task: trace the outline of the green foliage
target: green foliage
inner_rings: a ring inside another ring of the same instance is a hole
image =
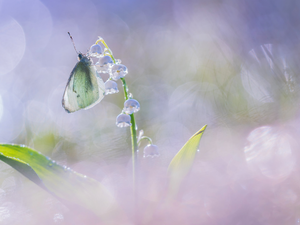
[[[187,175],[191,168],[193,164],[196,153],[198,149],[200,140],[207,126],[208,125],[205,125],[188,140],[185,144],[179,151],[172,160],[168,167],[169,181],[169,186],[168,199],[175,197],[179,189],[181,183],[185,176]]]
[[[0,160],[8,164],[18,171],[33,182],[56,197],[64,203],[77,205],[93,213],[99,218],[106,223],[116,222],[116,216],[123,222],[127,220],[124,214],[120,209],[114,198],[105,187],[95,180],[73,171],[69,168],[59,165],[48,157],[32,149],[25,146],[6,144],[0,144]],[[169,200],[175,197],[184,178],[192,167],[202,134],[205,130],[207,125],[205,125],[195,134],[191,137],[175,156],[171,162],[168,169],[169,179],[169,190],[167,198]]]
[[[24,146],[5,144],[0,144],[0,159],[14,168],[29,179],[58,198],[70,203],[80,206],[90,211],[103,220],[107,222],[115,219],[115,215],[121,216],[123,214],[119,208],[114,198],[105,187],[95,180],[73,171],[66,167],[60,166],[49,158],[34,150]]]

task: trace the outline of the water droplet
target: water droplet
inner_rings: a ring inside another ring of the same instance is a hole
[[[126,114],[130,114],[138,112],[140,109],[140,105],[138,101],[134,99],[129,99],[124,102],[124,106],[123,110]]]
[[[121,64],[117,64],[113,65],[110,71],[110,77],[115,80],[117,80],[126,76],[128,73],[127,67]]]
[[[138,130],[138,127],[136,122],[135,126],[135,130]]]
[[[121,63],[121,59],[115,59],[115,64],[120,64]]]
[[[60,223],[64,220],[64,216],[62,214],[58,213],[54,215],[53,219],[55,223]]]
[[[22,145],[19,146],[22,147],[24,147],[22,148],[26,147],[26,146],[22,144]]]
[[[129,115],[121,113],[121,114],[118,115],[116,119],[116,124],[117,126],[122,128],[125,127],[131,126],[131,119]]]
[[[129,99],[132,99],[133,98],[133,94],[131,93],[129,93],[128,96]]]
[[[198,150],[197,148],[197,152],[200,152],[199,148]]]

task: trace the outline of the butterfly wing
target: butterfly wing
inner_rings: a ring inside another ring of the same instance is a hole
[[[92,107],[101,101],[104,96],[104,83],[100,77],[97,73],[95,68],[89,61],[86,57],[82,58],[75,66],[71,74],[66,87],[63,97],[62,104],[67,112],[73,112],[77,111],[81,109],[87,109]]]

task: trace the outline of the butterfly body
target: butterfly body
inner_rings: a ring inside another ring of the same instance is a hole
[[[96,70],[90,59],[86,56],[80,53],[78,56],[80,61],[76,64],[70,75],[68,82],[66,86],[62,101],[62,104],[65,110],[70,113],[77,111],[81,109],[87,109],[92,107],[101,101],[104,96],[105,88],[104,83],[99,75]]]

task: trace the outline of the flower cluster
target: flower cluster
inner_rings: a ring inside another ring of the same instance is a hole
[[[135,123],[133,114],[140,110],[140,105],[137,100],[133,99],[132,94],[128,94],[128,89],[124,78],[128,73],[127,67],[121,64],[121,60],[114,58],[112,52],[104,41],[100,36],[95,44],[90,47],[89,54],[90,57],[96,58],[97,62],[94,64],[98,73],[105,73],[109,74],[109,78],[105,83],[105,95],[117,93],[119,92],[117,83],[115,82],[121,79],[123,84],[124,89],[125,99],[124,106],[122,112],[117,116],[116,121],[116,125],[121,128],[126,127],[132,126],[132,123]],[[157,145],[152,145],[152,140],[145,136],[138,136],[139,142],[143,139],[148,139],[149,143],[144,150],[144,157],[151,156],[149,157],[159,156]],[[137,127],[134,128],[136,131]]]
[[[128,73],[127,67],[124,65],[120,64],[122,60],[116,60],[113,58],[111,50],[105,46],[104,45],[101,41],[103,39],[99,38],[100,41],[95,44],[91,46],[89,52],[89,56],[92,57],[97,58],[98,60],[95,64],[96,69],[98,73],[108,73],[110,77],[105,83],[105,94],[112,94],[117,93],[119,92],[117,84],[115,81],[119,80],[121,78],[125,77]]]

